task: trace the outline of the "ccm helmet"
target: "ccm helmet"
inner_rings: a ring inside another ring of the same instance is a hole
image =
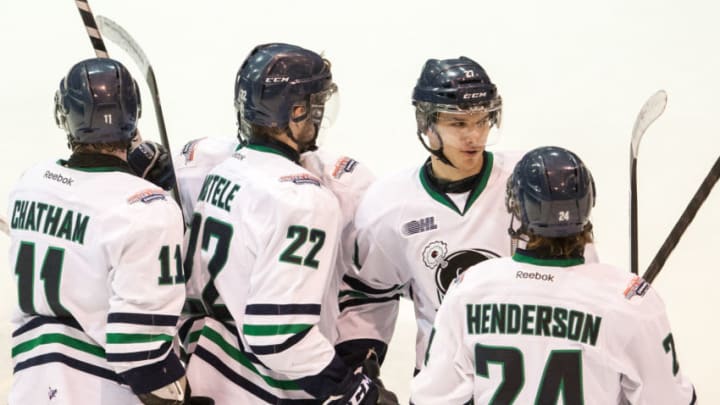
[[[509,212],[520,221],[522,227],[517,231],[510,230],[511,234],[521,233],[526,234],[533,234],[545,237],[565,237],[580,234],[588,223],[595,198],[595,187],[591,173],[576,154],[563,148],[550,146],[537,148],[525,154],[515,167],[507,183],[506,206]]]
[[[429,148],[422,136],[436,121],[439,112],[457,113],[462,112],[488,112],[491,126],[499,128],[501,123],[502,100],[496,88],[483,68],[475,60],[462,56],[454,59],[430,59],[426,61],[413,92],[412,103],[416,109],[417,134],[424,147],[447,164],[451,164],[445,156],[442,150],[442,144],[438,150]]]
[[[135,137],[137,121],[141,112],[140,92],[135,81],[127,70],[120,62],[107,58],[93,58],[76,63],[61,81],[55,96],[55,117],[57,125],[66,131],[70,144],[84,144],[129,142]]]
[[[333,82],[329,62],[317,53],[294,45],[279,43],[272,43],[257,46],[253,49],[240,68],[236,76],[235,89],[235,103],[241,135],[252,136],[251,124],[274,128],[285,128],[289,136],[294,139],[288,128],[289,121],[299,122],[305,120],[309,114],[316,127],[315,133],[316,137],[325,112],[325,104],[337,89]],[[292,108],[298,105],[306,106],[306,114],[292,118]],[[311,149],[315,146],[313,139]]]

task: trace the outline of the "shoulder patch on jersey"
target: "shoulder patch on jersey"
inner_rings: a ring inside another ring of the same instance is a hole
[[[206,139],[206,137],[202,138],[201,138],[193,140],[184,145],[183,149],[182,150],[182,154],[185,158],[186,163],[193,161],[197,144],[204,139]]]
[[[156,200],[165,200],[166,198],[165,192],[159,188],[152,189],[143,190],[132,195],[127,199],[128,204],[133,204],[138,202],[149,203]]]
[[[280,182],[291,182],[295,184],[301,185],[306,184],[311,184],[319,187],[321,185],[321,181],[317,178],[311,175],[304,173],[300,174],[281,176],[279,179]]]
[[[349,157],[341,157],[336,163],[333,170],[331,174],[335,179],[339,179],[342,175],[346,173],[350,173],[354,170],[358,163],[357,161]]]
[[[634,276],[630,281],[628,285],[623,292],[625,298],[629,300],[635,296],[643,297],[650,288],[650,284],[640,276]]]

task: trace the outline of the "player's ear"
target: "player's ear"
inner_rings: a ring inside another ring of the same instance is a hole
[[[303,105],[296,105],[292,107],[291,112],[291,117],[293,121],[298,120],[300,120],[306,115],[307,111],[305,106]]]

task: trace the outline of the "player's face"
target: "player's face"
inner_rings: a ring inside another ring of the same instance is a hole
[[[489,112],[446,113],[440,112],[434,125],[428,132],[430,147],[434,149],[442,147],[445,155],[455,167],[446,165],[450,173],[446,173],[444,177],[449,180],[457,180],[477,174],[481,170],[483,162],[483,153],[491,127]],[[436,171],[440,175],[446,170]],[[442,145],[441,145],[438,137],[442,137]],[[433,169],[437,169],[434,164]]]
[[[302,121],[296,123],[291,121],[289,124],[295,138],[299,143],[303,144],[307,144],[313,141],[316,131],[315,126],[312,120],[308,113],[308,117]],[[293,116],[300,116],[304,114],[306,110],[305,107],[299,106],[295,106],[293,112]]]

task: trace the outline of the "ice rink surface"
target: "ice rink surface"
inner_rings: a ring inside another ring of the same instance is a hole
[[[612,0],[591,3],[567,0],[525,1],[430,1],[396,2],[370,0],[361,2],[279,0],[274,2],[135,0],[90,0],[95,14],[108,16],[126,28],[141,45],[156,71],[171,145],[176,151],[189,139],[206,136],[234,136],[236,131],[232,97],[236,69],[254,45],[267,42],[290,42],[324,53],[331,61],[342,99],[339,117],[324,146],[352,156],[381,176],[396,169],[420,164],[426,154],[416,139],[410,94],[425,59],[469,56],[484,65],[503,97],[503,138],[496,149],[523,149],[552,144],[571,148],[583,158],[596,178],[598,196],[593,218],[601,260],[627,267],[629,260],[628,235],[628,161],[630,132],[637,113],[647,97],[662,87],[670,94],[666,113],[649,129],[641,145],[639,162],[640,264],[645,269],[720,152],[720,54],[717,50],[719,3],[707,0]],[[22,171],[36,161],[67,156],[65,137],[52,120],[53,96],[59,81],[74,62],[94,56],[74,3],[70,0],[33,2],[3,0],[0,4],[0,121],[2,125],[0,195],[6,195]],[[682,370],[692,378],[702,404],[720,403],[716,342],[720,332],[715,311],[720,268],[715,250],[720,243],[720,190],[714,190],[654,284],[667,304]],[[406,400],[414,356],[414,325],[412,307],[403,304],[391,351],[383,371],[385,382]],[[7,255],[8,239],[0,235],[0,396],[5,399],[11,376],[8,316],[15,299],[15,288]],[[149,94],[142,82],[145,113],[140,125],[145,138],[158,140]],[[124,62],[142,83],[141,76],[126,53],[109,44],[110,55]]]

